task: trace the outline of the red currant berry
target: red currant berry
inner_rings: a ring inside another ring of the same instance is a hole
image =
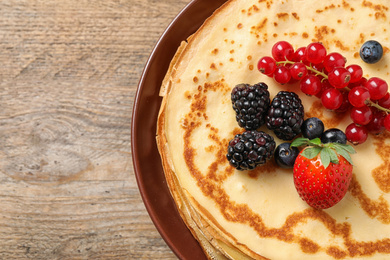
[[[339,108],[343,102],[343,96],[339,90],[334,88],[331,88],[324,90],[321,96],[321,101],[324,107],[331,110],[335,110]]]
[[[388,93],[386,93],[384,97],[378,100],[378,104],[382,107],[388,109],[390,109],[390,94]]]
[[[303,78],[307,75],[308,71],[306,65],[300,62],[295,62],[290,68],[291,77],[295,79],[299,80]]]
[[[291,76],[290,72],[288,68],[284,66],[280,66],[278,67],[277,67],[274,73],[274,77],[275,81],[281,84],[285,84],[289,82],[291,78]]]
[[[362,107],[366,105],[366,101],[370,99],[370,95],[369,91],[365,88],[361,86],[357,86],[359,87],[355,87],[349,92],[348,97],[350,104],[355,107]]]
[[[386,114],[381,111],[375,111],[373,114],[372,121],[371,119],[370,123],[366,125],[366,129],[369,130],[367,131],[373,134],[379,134],[384,131],[385,127],[384,126],[384,121]]]
[[[339,67],[335,68],[328,74],[328,78],[329,82],[332,86],[336,88],[341,88],[339,89],[346,87],[349,83],[351,76],[347,69],[342,67]]]
[[[272,55],[275,60],[278,61],[292,60],[294,56],[294,50],[292,45],[286,41],[280,41],[276,43],[275,44],[272,48]]]
[[[358,107],[353,107],[351,110],[350,116],[354,123],[358,124],[359,125],[366,125],[372,120],[373,116],[372,110],[367,106],[363,106],[363,107],[356,108]]]
[[[357,86],[364,86],[366,84],[367,80],[365,77],[362,77],[359,81],[350,83],[348,87],[351,89]]]
[[[374,100],[378,100],[384,97],[386,94],[388,90],[388,86],[386,82],[382,79],[375,77],[371,77],[373,78],[368,79],[364,86],[367,88],[370,93],[371,99]]]
[[[306,49],[305,54],[307,61],[314,64],[318,64],[322,62],[324,59],[327,53],[326,49],[321,43],[315,42],[317,43],[312,43],[307,46]]]
[[[363,74],[363,70],[362,69],[359,65],[353,64],[346,67],[346,68],[349,72],[351,74],[351,78],[349,82],[352,83],[359,82],[362,78]]]
[[[277,65],[276,66],[276,62],[272,57],[266,56],[260,59],[257,65],[259,71],[264,74],[269,75],[273,73],[276,69]]]
[[[314,95],[318,94],[321,90],[322,86],[321,82],[319,78],[313,75],[307,75],[301,80],[300,84],[300,88],[302,92],[308,95]]]
[[[324,80],[322,80],[321,83],[322,87],[321,85],[321,90],[316,96],[316,97],[321,99],[322,94],[324,90],[331,88],[334,88],[328,83],[330,82],[326,79]]]
[[[368,137],[368,133],[367,129],[363,126],[359,126],[354,123],[348,125],[345,132],[347,139],[347,140],[355,145],[364,143],[367,139]]]
[[[326,71],[329,72],[331,72],[334,68],[339,67],[344,67],[346,63],[346,59],[340,53],[334,52],[329,54],[324,58],[324,59],[323,63]]]
[[[339,108],[334,111],[338,113],[343,113],[349,110],[351,106],[350,101],[349,103],[348,96],[349,92],[347,91],[340,90],[342,91],[343,99],[343,101]]]
[[[390,114],[388,114],[384,119],[384,125],[387,131],[390,131]]]
[[[298,48],[295,52],[293,56],[293,61],[297,62],[301,62],[307,65],[309,65],[309,64],[306,60],[306,59],[305,55],[306,47],[302,47]]]

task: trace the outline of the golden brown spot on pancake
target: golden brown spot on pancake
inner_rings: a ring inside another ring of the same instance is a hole
[[[237,26],[238,29],[242,29],[243,27],[242,23],[239,23]]]
[[[281,19],[285,20],[289,18],[289,14],[287,13],[278,13],[277,16],[280,20]]]
[[[362,3],[363,8],[364,7],[367,7],[372,9],[376,11],[387,11],[390,9],[386,6],[382,5],[374,5],[372,2],[364,0]]]
[[[198,82],[198,78],[196,76],[193,78],[193,82],[196,83]]]
[[[343,22],[339,19],[338,21],[337,19],[337,23],[341,23]]]
[[[236,42],[233,40],[232,39],[231,44],[234,44]]]
[[[191,93],[189,92],[191,91],[186,91],[184,94],[187,99],[191,99],[192,97]]]
[[[236,51],[233,49],[231,50],[230,51],[231,55],[232,54]]]
[[[316,10],[316,13],[321,13],[325,10]]]
[[[234,58],[230,58],[229,60],[230,62],[234,62]]]
[[[380,135],[374,136],[374,143],[376,146],[376,153],[380,156],[383,161],[383,163],[372,171],[372,175],[374,179],[378,186],[383,192],[388,193],[390,192],[390,160],[389,156],[390,152],[390,145],[386,143],[386,140],[390,138],[390,134],[389,132],[385,132]]]
[[[276,33],[274,33],[273,36],[275,38],[279,35]]]
[[[336,40],[335,43],[336,47],[337,47],[342,50],[344,51],[348,51],[349,49],[349,47],[347,47],[344,45],[343,44],[340,40]]]
[[[353,58],[359,58],[359,53],[357,52],[355,52],[353,56],[355,57]]]
[[[348,113],[340,113],[332,112],[332,117],[325,117],[324,112],[324,108],[320,100],[315,100],[309,110],[305,112],[305,116],[309,118],[310,117],[316,117],[322,120],[325,125],[329,128],[333,128],[338,126],[342,120],[346,117]]]
[[[268,20],[269,19],[265,18],[256,26],[252,27],[253,30],[258,33],[259,32],[261,32],[264,27],[265,27]]]
[[[223,31],[226,32],[229,30],[227,28],[223,28]]]
[[[341,259],[346,257],[347,255],[347,253],[336,247],[329,247],[326,252],[328,255],[332,256],[337,259]]]
[[[302,32],[302,37],[306,39],[307,38],[309,37],[308,33],[304,32],[303,34]]]
[[[375,18],[378,19],[379,19],[381,18],[386,19],[386,14],[383,12],[376,12],[375,14]]]
[[[248,67],[248,69],[252,71],[254,69],[254,65],[250,64]]]
[[[216,55],[216,53],[217,55],[219,51],[216,47],[212,52],[212,54]]]
[[[319,27],[315,26],[315,37],[316,37],[315,41],[319,41],[319,42],[323,40],[325,35],[327,35],[331,32],[334,32],[329,27],[325,26],[323,26]]]
[[[278,23],[274,22],[274,26],[277,27],[278,25]]]
[[[209,78],[210,74],[210,73],[207,72],[206,74],[206,78]]]
[[[297,13],[293,12],[292,15],[296,20],[300,20],[300,18]]]
[[[349,188],[351,195],[357,198],[363,210],[372,218],[376,218],[380,221],[385,224],[390,224],[390,211],[389,206],[386,200],[382,197],[381,195],[377,201],[371,199],[364,193],[362,188],[355,175],[353,175],[351,181]]]
[[[384,46],[383,49],[384,53],[389,53],[390,51],[390,49],[389,48]],[[387,65],[386,64],[386,66],[387,66]]]
[[[250,54],[248,57],[247,55],[247,60],[252,60],[252,56]]]
[[[197,73],[201,73],[201,72],[200,68],[197,72]]]
[[[319,251],[320,247],[317,243],[314,242],[309,239],[305,238],[303,238],[299,240],[299,241],[302,251],[306,253],[313,254]]]
[[[215,63],[212,63],[210,66],[211,69],[216,70],[217,70]]]
[[[345,1],[342,2],[343,7],[347,9],[348,8],[350,7],[349,3],[348,3]]]

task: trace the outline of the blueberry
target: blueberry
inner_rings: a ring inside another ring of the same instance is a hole
[[[322,134],[324,131],[324,125],[322,121],[318,118],[314,117],[312,117],[307,119],[302,123],[301,129],[303,136],[309,139],[320,138]]]
[[[332,128],[327,130],[322,134],[321,138],[321,142],[324,143],[335,143],[346,144],[347,140],[345,133],[339,129],[335,128]]]
[[[363,44],[360,50],[360,56],[364,62],[371,64],[378,62],[382,57],[383,55],[383,49],[380,43],[371,39]]]
[[[299,149],[296,147],[290,147],[290,143],[280,143],[275,150],[274,157],[277,164],[282,168],[293,168],[296,159],[299,153]]]

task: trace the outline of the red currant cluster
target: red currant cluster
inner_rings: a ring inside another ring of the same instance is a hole
[[[295,50],[291,44],[285,41],[280,41],[275,44],[272,49],[272,57],[268,56],[262,57],[258,63],[258,67],[259,71],[268,76],[273,77],[276,82],[282,84],[299,82],[300,88],[303,93],[320,98],[322,103],[325,108],[338,112],[345,112],[350,111],[350,116],[353,122],[347,127],[345,131],[348,141],[354,144],[360,144],[365,142],[369,133],[378,134],[385,130],[390,131],[390,96],[387,83],[382,79],[374,77],[368,79],[364,77],[362,68],[358,65],[354,64],[346,66],[346,58],[339,53],[333,52],[328,54],[326,48],[320,43],[312,43],[305,47],[301,47]]]

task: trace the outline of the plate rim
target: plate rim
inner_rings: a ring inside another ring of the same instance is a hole
[[[191,0],[174,18],[165,29],[154,46],[145,64],[138,83],[133,105],[131,125],[131,151],[133,163],[133,167],[139,191],[145,207],[154,225],[165,242],[177,257],[181,259],[187,259],[181,251],[172,241],[169,235],[165,232],[164,228],[161,224],[158,215],[152,205],[151,199],[146,194],[146,188],[143,183],[141,173],[142,172],[139,161],[139,156],[137,143],[136,139],[138,135],[137,123],[139,120],[139,105],[147,75],[152,65],[155,61],[154,58],[156,54],[163,46],[164,41],[168,35],[172,34],[181,19],[188,19],[185,14],[196,8],[196,5],[204,3],[210,3],[209,0]],[[200,251],[204,257],[204,259],[207,259],[201,247],[192,235],[191,231],[186,227],[191,237],[196,243],[195,248],[190,249],[193,250]],[[208,12],[212,13],[219,7],[229,0],[220,0],[215,8],[210,8]],[[186,40],[187,37],[196,31],[195,30],[187,36],[177,40],[176,50],[179,46],[181,41]],[[197,21],[201,24],[195,29],[198,29],[208,16],[207,16],[201,21]],[[175,214],[179,215],[183,225],[185,225],[183,220],[181,219],[180,214],[177,210]],[[161,160],[160,162],[156,162],[160,167],[163,172]],[[199,259],[199,256],[194,255],[194,259]],[[157,149],[157,145],[154,140],[155,149]],[[160,107],[162,98],[160,98],[160,104],[157,106]],[[172,203],[174,199],[171,197]],[[171,58],[173,58],[174,52],[173,54]],[[164,70],[166,72],[168,68]]]

